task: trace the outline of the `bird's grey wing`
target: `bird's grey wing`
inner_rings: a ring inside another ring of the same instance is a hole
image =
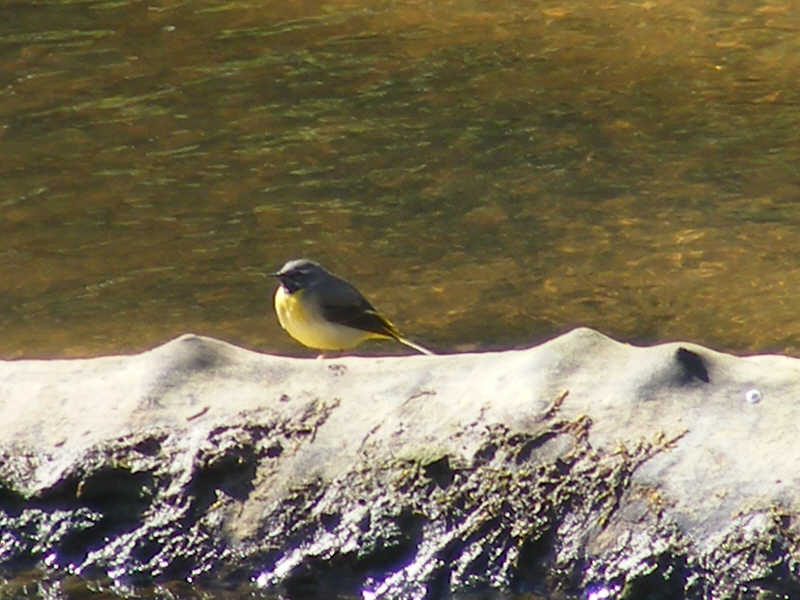
[[[379,314],[376,310],[355,287],[343,280],[335,277],[336,281],[328,285],[321,303],[322,314],[326,319],[339,324],[389,337],[397,337],[398,333],[393,324]]]

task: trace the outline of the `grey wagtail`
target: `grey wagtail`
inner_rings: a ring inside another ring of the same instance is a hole
[[[295,339],[307,347],[323,350],[343,350],[352,348],[369,339],[393,339],[424,354],[434,354],[429,350],[402,337],[395,326],[378,312],[353,285],[327,271],[318,263],[305,259],[288,261],[278,272],[271,274],[281,282],[274,295],[274,305],[280,325]]]

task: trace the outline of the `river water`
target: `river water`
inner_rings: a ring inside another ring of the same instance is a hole
[[[794,296],[800,277],[800,101],[800,12],[789,5],[749,1],[600,2],[256,1],[209,2],[53,1],[4,3],[0,9],[0,322],[3,332],[0,353],[4,358],[86,356],[144,350],[183,332],[206,334],[266,352],[311,355],[281,332],[271,310],[272,272],[290,257],[310,256],[355,284],[410,337],[444,352],[527,346],[582,324],[634,343],[684,339],[731,351],[800,353],[800,328]],[[390,344],[362,346],[364,353],[403,351]]]
[[[410,337],[443,353],[529,346],[582,324],[637,344],[683,339],[738,353],[774,351],[800,355],[798,304],[800,229],[800,12],[796,3],[747,0],[601,1],[359,0],[229,1],[36,0],[0,3],[0,357],[77,357],[140,351],[187,332],[209,335],[265,352],[312,355],[281,332],[271,308],[274,281],[267,275],[291,257],[313,257],[356,285]],[[365,353],[404,352],[403,347],[378,343],[360,348]]]
[[[443,352],[528,346],[581,324],[623,339],[640,342],[685,339],[736,352],[800,352],[800,328],[794,298],[800,275],[800,143],[800,89],[800,13],[790,5],[758,2],[443,2],[411,1],[151,2],[78,0],[2,4],[0,11],[0,237],[2,355],[7,358],[85,356],[143,350],[186,331],[210,335],[266,352],[309,354],[280,331],[270,306],[274,282],[265,276],[291,257],[310,256],[352,281],[409,336]],[[364,346],[364,352],[394,352],[394,345]]]

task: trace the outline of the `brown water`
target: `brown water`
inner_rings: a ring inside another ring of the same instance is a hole
[[[0,4],[0,357],[81,357],[142,350],[185,332],[203,333],[267,352],[308,354],[279,330],[270,305],[274,282],[265,276],[291,257],[311,256],[352,281],[412,338],[443,352],[531,345],[579,324],[642,343],[683,338],[735,352],[779,351],[800,355],[800,322],[795,298],[800,279],[800,4],[746,1],[463,1],[302,1],[160,2],[55,0]],[[365,353],[404,351],[388,343],[362,347]]]

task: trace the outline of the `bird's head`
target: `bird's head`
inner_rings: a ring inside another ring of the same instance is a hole
[[[281,269],[272,275],[277,278],[288,293],[293,293],[299,290],[311,287],[323,279],[327,274],[324,268],[316,262],[306,259],[296,259],[286,262]]]

